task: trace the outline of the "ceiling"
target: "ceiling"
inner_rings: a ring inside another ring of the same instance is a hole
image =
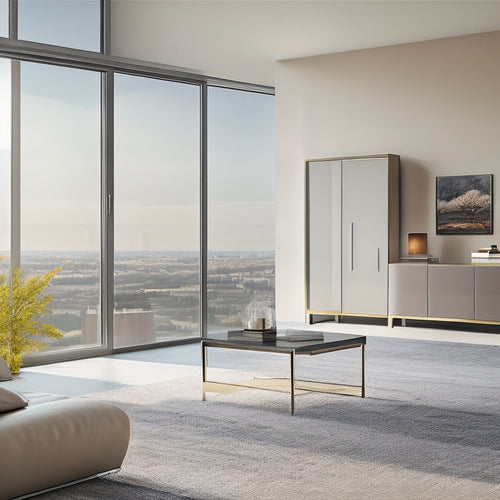
[[[114,55],[177,66],[209,76],[274,86],[276,61],[294,58],[491,31],[500,30],[500,1],[464,1],[458,0],[436,1],[408,1],[346,0],[342,1],[234,0],[175,0],[111,0],[111,50]]]

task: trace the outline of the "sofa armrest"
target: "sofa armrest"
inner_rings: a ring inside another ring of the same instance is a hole
[[[71,398],[32,406],[0,415],[0,499],[7,499],[56,486],[120,468],[126,453],[130,435],[130,429],[128,417],[122,410],[110,403],[79,398]]]

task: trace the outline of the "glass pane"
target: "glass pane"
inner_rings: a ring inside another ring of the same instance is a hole
[[[200,152],[199,135],[200,123],[199,112],[200,106],[199,87],[183,84],[132,76],[116,75],[115,80],[115,297],[114,334],[116,347],[144,344],[190,337],[199,335],[199,282],[200,278],[199,245],[199,165]]]
[[[11,64],[9,59],[0,59],[0,273],[6,275],[9,273],[10,239],[10,190],[11,168]]]
[[[245,326],[246,310],[252,301],[269,302],[274,306],[275,277],[274,232],[274,96],[210,87],[208,97],[208,196],[209,202],[208,225],[208,327],[211,331]]]
[[[98,52],[100,51],[100,0],[18,0],[18,39]]]
[[[100,73],[32,63],[21,63],[21,263],[24,276],[43,274],[59,266],[63,268],[54,278],[46,289],[53,297],[49,309],[53,312],[42,317],[44,323],[53,323],[63,334],[63,338],[48,341],[50,349],[70,348],[85,345],[101,344],[100,323],[100,154],[101,148]]]
[[[9,37],[9,0],[0,0],[0,37]]]

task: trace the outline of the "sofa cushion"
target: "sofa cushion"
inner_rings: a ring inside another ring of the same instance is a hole
[[[28,495],[119,469],[126,454],[130,435],[129,419],[123,411],[110,403],[82,398],[71,398],[34,405],[29,404],[26,409],[0,414],[0,499],[11,499]],[[63,493],[58,497],[67,498],[71,496]]]
[[[0,381],[12,380],[12,376],[10,370],[8,366],[2,357],[0,357]]]
[[[3,413],[22,408],[26,407],[28,404],[28,400],[23,396],[19,393],[14,390],[9,388],[1,383],[0,385],[0,413]]]

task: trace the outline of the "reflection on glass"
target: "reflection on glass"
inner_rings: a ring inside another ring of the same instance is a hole
[[[10,189],[11,167],[10,156],[11,158],[11,121],[10,117],[11,103],[11,64],[9,59],[0,59],[0,273],[6,275],[9,273],[10,237]]]
[[[100,0],[18,0],[18,39],[25,40],[97,52],[100,52]]]
[[[0,0],[0,37],[9,37],[9,0]]]
[[[246,309],[253,300],[274,302],[275,283],[274,226],[274,96],[210,87],[208,94],[208,198],[209,202],[208,223],[208,329],[215,330],[244,327]]]
[[[199,250],[199,130],[200,124],[199,111],[200,99],[198,86],[116,74],[115,81],[115,296],[114,337],[116,347],[144,344],[195,336],[199,336],[199,285],[200,273]]]
[[[44,316],[44,321],[52,323],[65,334],[61,340],[50,340],[50,350],[100,344],[100,154],[100,73],[22,62],[21,67],[21,261],[24,276],[43,274],[60,265],[63,269],[52,281],[47,290],[53,297],[50,307],[52,313]]]

